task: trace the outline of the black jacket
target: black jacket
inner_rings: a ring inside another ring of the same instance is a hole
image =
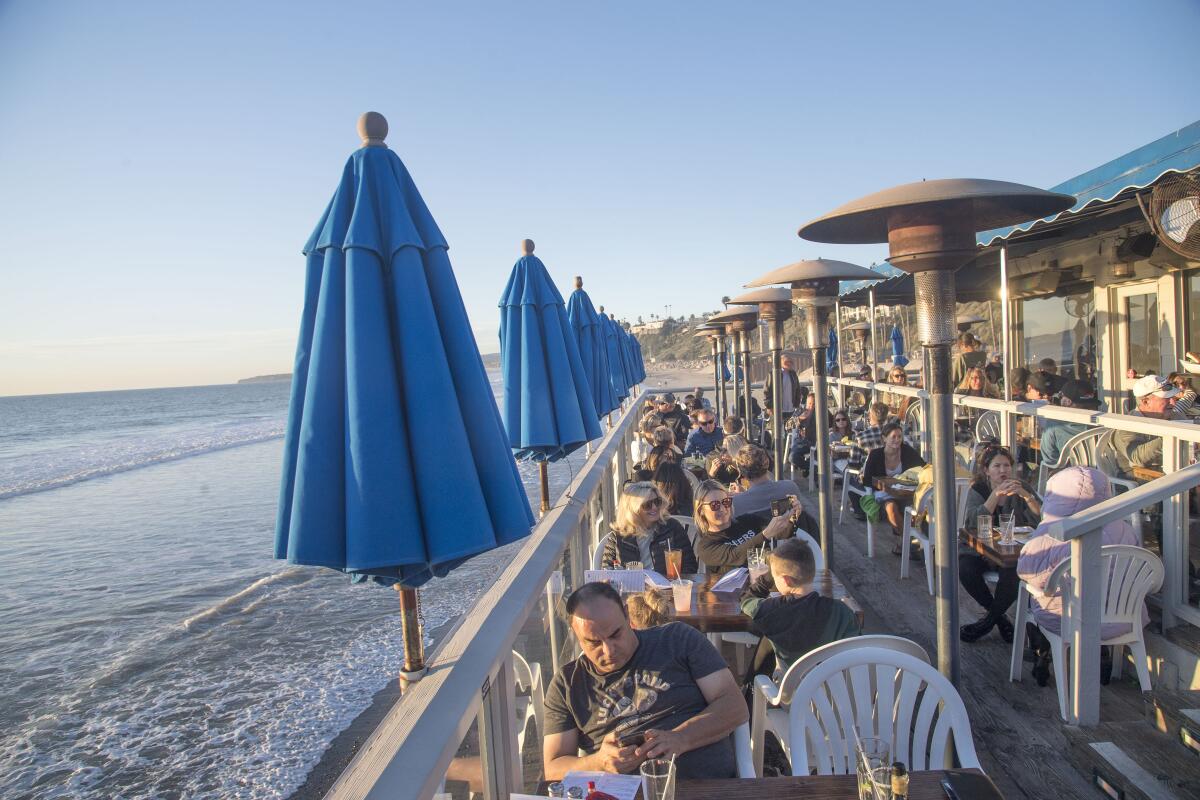
[[[654,530],[650,546],[652,564],[647,566],[665,577],[667,574],[665,552],[669,541],[671,549],[681,550],[683,554],[681,568],[682,575],[693,575],[699,571],[697,559],[686,532],[681,524],[673,519],[667,519],[658,524]],[[642,560],[636,537],[632,536],[624,536],[614,531],[606,543],[603,553],[601,566],[606,569],[617,568],[628,562]]]
[[[747,555],[751,550],[762,547],[766,540],[762,533],[773,517],[769,511],[764,513],[743,514],[733,519],[729,528],[719,532],[707,533],[701,531],[697,537],[695,546],[697,555],[703,560],[709,573],[714,574],[722,574],[733,568],[746,565]]]
[[[788,373],[791,379],[792,395],[792,408],[798,410],[803,407],[804,397],[796,371],[789,369],[784,371]],[[773,409],[773,391],[774,369],[768,372],[764,385],[764,404],[766,408]],[[787,391],[786,384],[782,390]]]
[[[676,445],[682,449],[685,445],[688,435],[692,428],[692,422],[690,417],[677,404],[672,411],[662,415],[664,424],[674,432]]]
[[[865,462],[861,478],[864,486],[872,488],[875,480],[887,476],[883,447],[872,449]],[[917,467],[926,465],[925,461],[916,450],[904,442],[901,447],[901,463],[902,471]]]

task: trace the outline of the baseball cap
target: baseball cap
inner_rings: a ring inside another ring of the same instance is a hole
[[[1071,401],[1071,405],[1091,409],[1098,408],[1098,401],[1093,387],[1087,382],[1075,380],[1069,380],[1062,386],[1060,393]]]
[[[656,398],[656,402],[661,403],[672,403],[676,402],[676,398],[674,394],[670,392],[659,394]]]
[[[1134,396],[1138,398],[1153,395],[1164,398],[1170,398],[1179,394],[1180,390],[1174,386],[1164,377],[1151,374],[1138,379],[1134,384],[1132,389]]]

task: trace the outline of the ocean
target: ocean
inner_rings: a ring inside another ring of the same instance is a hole
[[[329,744],[397,674],[402,658],[396,592],[374,585],[356,585],[332,570],[291,566],[273,558],[273,535],[289,384],[280,382],[30,397],[0,398],[0,765],[0,798],[285,798],[299,787]],[[466,611],[520,543],[477,557],[421,591],[426,634]],[[583,460],[581,453],[551,467],[551,493],[557,497]],[[536,467],[520,465],[527,491],[536,498]],[[494,392],[499,392],[499,375],[490,371]]]

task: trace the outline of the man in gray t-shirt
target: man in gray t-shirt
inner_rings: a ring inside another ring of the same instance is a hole
[[[558,780],[568,772],[595,770],[633,774],[645,759],[676,757],[680,778],[724,778],[737,777],[731,732],[749,717],[734,677],[719,654],[699,631],[679,622],[635,632],[630,626],[620,596],[608,584],[590,583],[577,590],[567,601],[567,614],[584,654],[558,671],[546,692],[543,755],[546,780]]]

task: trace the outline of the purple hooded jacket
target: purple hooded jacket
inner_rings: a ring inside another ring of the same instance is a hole
[[[1017,568],[1019,576],[1035,591],[1042,592],[1054,568],[1062,561],[1070,558],[1070,543],[1058,541],[1046,533],[1050,523],[1063,519],[1097,504],[1111,496],[1111,487],[1106,476],[1096,468],[1076,466],[1061,470],[1049,479],[1043,503],[1042,521],[1022,549]],[[1061,632],[1062,598],[1056,595],[1042,600],[1031,596],[1033,617],[1041,627],[1057,634]],[[1102,534],[1102,545],[1140,545],[1133,529],[1126,519],[1105,524]],[[1101,625],[1101,639],[1109,639],[1130,632],[1127,624],[1109,623]],[[1143,606],[1143,627],[1149,622],[1148,614]]]

